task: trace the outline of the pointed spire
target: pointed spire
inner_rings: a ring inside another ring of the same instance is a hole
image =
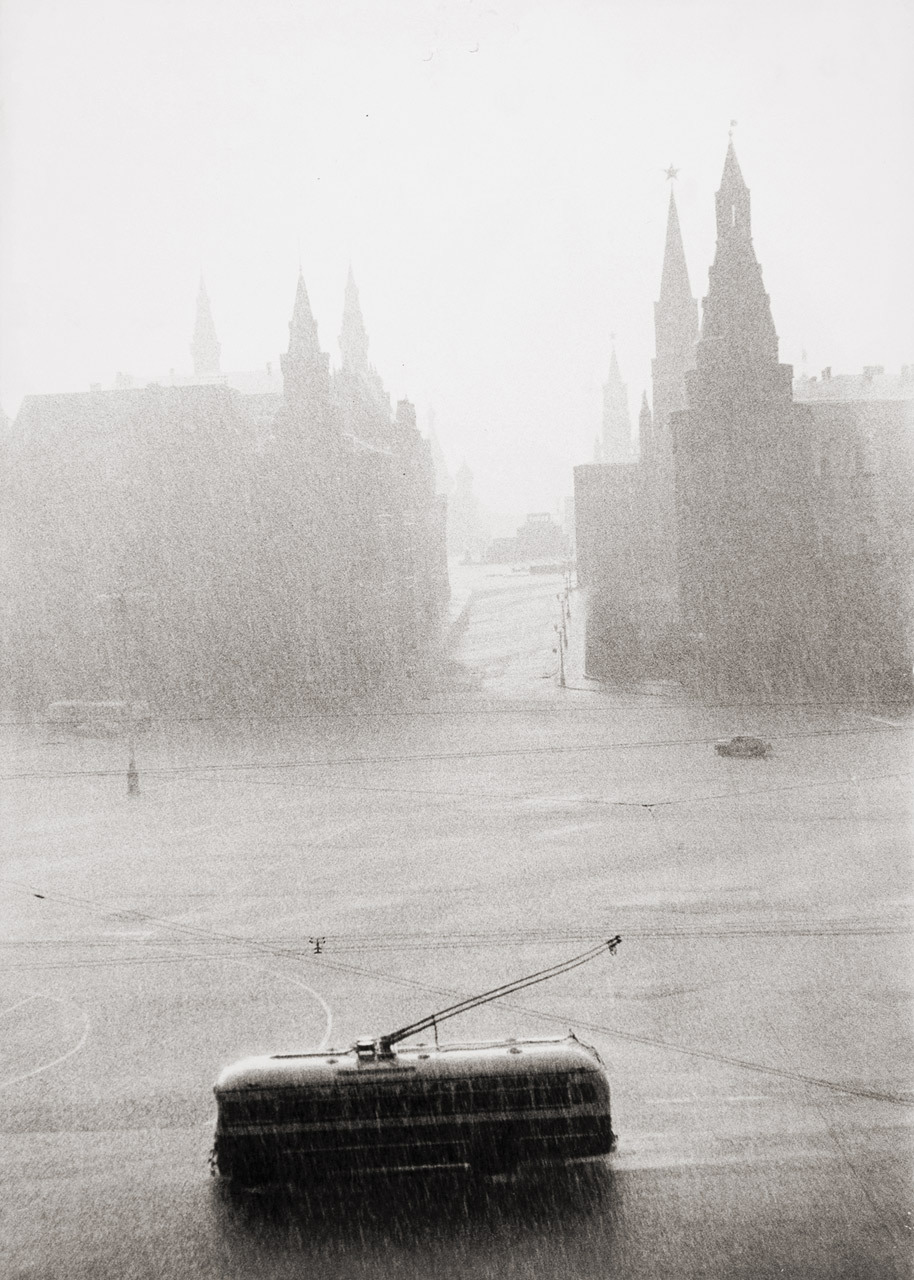
[[[367,370],[368,365],[368,338],[365,328],[361,310],[359,296],[351,264],[347,275],[342,326],[339,341],[343,368],[353,371]]]
[[[698,305],[691,292],[676,201],[671,187],[669,202],[659,300],[654,304],[655,357],[652,362],[653,400],[652,422],[658,439],[667,440],[666,429],[671,413],[685,406],[685,373],[695,365],[695,347],[698,337]]]
[[[301,269],[299,269],[292,319],[289,323],[289,351],[280,357],[286,402],[300,407],[309,406],[309,413],[316,414],[314,421],[318,421],[326,406],[325,402],[329,392],[329,358],[320,348],[317,329]]]
[[[611,352],[608,380],[604,386],[603,421],[603,460],[612,464],[630,461],[633,453],[631,427],[626,386],[622,380],[614,343]]]
[[[624,388],[616,352],[614,341],[611,350],[611,354],[607,384],[615,389]]]
[[[731,137],[729,141],[719,190],[716,194],[717,224],[718,237],[737,231],[747,239],[751,237],[751,220],[749,191],[743,178]]]
[[[741,171],[731,135],[729,140],[721,182],[721,188],[728,188],[734,190],[742,189],[747,190]]]
[[[300,267],[292,318],[289,324],[290,338],[288,351],[290,355],[317,355],[320,351],[317,328],[312,311],[302,271]]]
[[[675,196],[671,187],[668,211],[666,237],[659,299],[662,304],[666,304],[683,301],[694,307],[689,280]]]
[[[194,376],[199,377],[208,377],[217,376],[220,372],[220,359],[221,349],[217,337],[209,300],[204,280],[201,274],[198,291],[195,324],[191,348]]]
[[[717,240],[714,262],[710,270],[708,295],[703,302],[702,339],[724,341],[730,359],[743,367],[776,366],[778,361],[778,343],[771,313],[769,298],[765,291],[751,236],[750,194],[742,175],[731,138],[729,142],[720,187],[716,194]]]

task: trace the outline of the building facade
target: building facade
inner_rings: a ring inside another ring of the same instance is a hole
[[[157,707],[273,710],[377,695],[421,679],[436,651],[447,593],[444,507],[435,495],[430,451],[405,400],[392,416],[367,365],[367,342],[343,346],[343,369],[333,373],[321,348],[304,281],[299,276],[286,353],[281,358],[282,394],[237,392],[218,372],[218,346],[211,317],[194,332],[195,382],[27,398],[6,436],[2,457],[3,621],[2,689],[5,704],[35,711],[55,699],[142,697]],[[345,326],[355,327],[357,296],[350,278]]]

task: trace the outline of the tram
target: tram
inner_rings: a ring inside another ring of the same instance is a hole
[[[388,1035],[359,1041],[347,1051],[278,1054],[245,1059],[223,1070],[213,1087],[218,1108],[213,1161],[219,1175],[242,1188],[293,1182],[317,1183],[341,1177],[439,1170],[463,1170],[485,1175],[507,1175],[531,1165],[599,1160],[614,1148],[608,1076],[597,1051],[570,1034],[564,1038],[438,1045],[437,1026],[440,1021],[573,968],[619,942],[618,937],[572,960],[468,999]],[[436,1041],[394,1049],[401,1041],[432,1026]]]

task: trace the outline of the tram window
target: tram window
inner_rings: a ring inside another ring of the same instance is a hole
[[[372,1118],[389,1118],[400,1117],[409,1113],[409,1099],[405,1096],[398,1095],[394,1093],[379,1093],[373,1097],[364,1098],[365,1105],[362,1114]]]
[[[460,1112],[466,1111],[472,1109],[472,1082],[466,1078],[454,1081],[453,1087],[454,1107],[455,1111]]]
[[[534,1105],[540,1107],[559,1107],[567,1105],[569,1098],[569,1093],[567,1083],[563,1082],[548,1082],[534,1084],[532,1091]]]
[[[348,1114],[347,1099],[342,1097],[338,1098],[318,1096],[302,1099],[301,1118],[303,1122],[316,1122],[332,1120],[342,1118]]]

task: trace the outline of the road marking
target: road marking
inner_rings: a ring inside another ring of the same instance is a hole
[[[333,1020],[332,1012],[328,1004],[316,990],[302,981],[280,971],[230,957],[218,957],[229,963],[236,964],[244,968],[259,971],[284,980],[308,992],[320,1005],[326,1017],[326,1023],[324,1034],[315,1051],[322,1052],[327,1048],[332,1030]]]
[[[32,995],[23,999],[8,1007],[7,1009],[0,1011],[0,1017],[4,1016],[25,1004],[40,998],[40,995]]]
[[[0,1090],[13,1086],[63,1063],[82,1049],[87,1041],[90,1029],[90,1020],[84,1009],[73,1002],[60,998],[41,994],[37,994],[20,1002],[3,1012],[8,1012],[12,1009],[36,999],[46,999],[64,1005],[68,1005],[78,1010],[83,1020],[83,1032],[78,1042],[64,1054],[31,1070],[0,1082]]]

